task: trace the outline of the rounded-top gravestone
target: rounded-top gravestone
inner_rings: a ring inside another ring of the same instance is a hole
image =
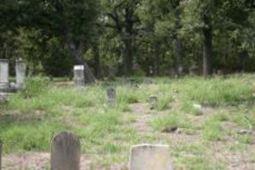
[[[80,168],[80,142],[78,137],[71,133],[67,132],[62,132],[54,137],[52,142],[51,151],[51,170],[79,170]]]

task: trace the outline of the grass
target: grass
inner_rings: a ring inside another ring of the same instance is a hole
[[[52,82],[45,78],[37,77],[28,80],[26,89],[10,96],[8,104],[0,105],[0,139],[4,144],[4,154],[31,151],[49,151],[51,138],[60,131],[72,131],[81,138],[82,152],[91,156],[93,165],[99,164],[107,168],[111,165],[127,163],[130,147],[135,144],[148,142],[153,143],[165,143],[170,145],[171,153],[176,169],[226,169],[226,160],[217,160],[214,155],[212,144],[220,143],[227,146],[225,152],[249,152],[245,150],[254,143],[254,137],[249,134],[237,134],[238,130],[243,130],[255,131],[255,124],[254,87],[254,75],[244,75],[242,76],[231,76],[227,79],[217,77],[206,80],[198,77],[187,77],[179,79],[157,78],[139,78],[123,79],[119,78],[110,82],[100,82],[96,85],[87,87],[83,89],[75,89],[70,84],[60,86],[58,82]],[[152,132],[141,134],[134,124],[142,118],[140,114],[152,116],[144,126],[152,127]],[[115,87],[117,94],[116,105],[107,104],[106,91],[107,87]],[[132,106],[134,104],[147,104],[148,107],[146,113],[134,114]],[[148,100],[149,96],[157,96],[156,109],[150,110]],[[175,127],[181,130],[179,135],[175,132],[161,133],[166,129]],[[200,105],[203,109],[208,108],[203,114],[193,105]]]

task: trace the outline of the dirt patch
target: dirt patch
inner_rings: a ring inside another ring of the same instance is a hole
[[[232,151],[228,149],[227,150],[227,146],[230,146],[234,144],[234,143],[228,141],[226,142],[215,142],[211,144],[210,150],[212,153],[214,161],[218,162],[222,162],[226,165],[227,169],[236,170],[254,170],[255,168],[255,163],[254,158],[251,157],[251,155],[255,155],[255,149],[254,151],[255,145],[247,145],[244,151]]]
[[[4,156],[2,161],[3,163],[3,170],[25,170],[29,169],[36,170],[44,170],[48,168],[49,168],[50,153],[36,153],[32,152],[34,153],[18,154],[13,154],[5,156]]]
[[[5,170],[43,170],[50,169],[50,153],[44,153],[28,152],[30,153],[16,154],[12,154],[4,156],[2,161],[3,163],[2,169]],[[95,169],[102,170],[106,169],[113,170],[126,170],[128,169],[126,164],[114,164],[107,168],[104,168],[103,166],[93,163],[88,155],[82,155],[80,161],[80,169],[82,170],[86,169],[90,170]]]
[[[132,112],[135,116],[136,117],[135,120],[132,125],[137,131],[138,133],[142,134],[149,133],[153,131],[149,124],[149,123],[154,117],[149,108],[148,104],[140,103],[135,103],[130,106]]]

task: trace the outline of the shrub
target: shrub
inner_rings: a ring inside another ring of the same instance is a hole
[[[25,83],[25,87],[21,92],[22,97],[27,98],[31,98],[36,96],[43,92],[47,89],[49,82],[49,80],[47,78],[43,77],[34,77],[32,78],[28,78]]]

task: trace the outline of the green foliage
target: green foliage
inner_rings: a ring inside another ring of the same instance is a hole
[[[28,151],[37,150],[41,150],[45,151],[48,149],[50,141],[54,134],[62,130],[63,130],[63,126],[56,123],[50,122],[24,122],[5,124],[7,123],[2,120],[1,119],[1,123],[0,128],[1,126],[0,136],[3,140],[4,146],[4,150],[6,153],[11,152],[15,152],[24,150]]]
[[[49,82],[44,91],[35,90],[31,97],[25,97],[19,93],[12,94],[7,105],[1,109],[0,130],[0,137],[3,141],[5,154],[30,151],[34,152],[49,151],[51,138],[60,131],[71,131],[80,136],[82,153],[90,155],[93,165],[98,165],[107,168],[114,164],[121,164],[128,161],[128,157],[131,146],[140,143],[164,143],[169,145],[175,168],[194,169],[224,169],[226,163],[224,158],[219,160],[215,158],[216,147],[220,147],[225,152],[241,154],[246,151],[247,155],[251,155],[247,149],[252,146],[254,138],[249,132],[254,130],[255,120],[253,101],[248,92],[238,93],[247,87],[248,91],[253,88],[253,74],[244,76],[232,76],[226,79],[213,78],[207,80],[195,77],[187,77],[183,79],[155,78],[156,79],[137,77],[128,79],[117,79],[113,82],[99,83],[93,86],[88,86],[83,89],[75,89],[69,83]],[[195,116],[187,113],[192,112],[193,105],[202,99],[206,101],[210,100],[219,103],[213,107],[202,105],[203,114]],[[233,96],[240,94],[244,96],[238,96],[244,100],[235,99],[226,100],[219,96],[224,96],[225,92],[219,91],[224,94],[212,95],[218,92],[218,85],[230,88]],[[148,98],[153,95],[157,96],[162,107],[169,104],[168,108],[163,107],[165,111],[150,110],[150,106],[147,102]],[[108,105],[106,93],[108,86],[115,87],[117,91],[117,102],[115,106]],[[201,94],[195,97],[191,90],[198,92],[196,88],[201,89]],[[207,85],[212,90],[208,94],[203,92]],[[127,81],[132,79],[132,83]]]
[[[28,78],[25,83],[25,87],[20,93],[22,97],[27,98],[31,98],[37,96],[46,91],[49,81],[47,78],[43,77],[34,77],[32,78]]]
[[[221,122],[219,120],[212,118],[208,120],[207,120],[204,125],[203,130],[203,138],[210,141],[217,141],[222,140],[224,136],[222,135],[224,135],[223,130],[221,126]]]
[[[0,53],[3,58],[14,59],[18,56],[27,60],[31,74],[43,72],[53,76],[67,76],[71,74],[72,64],[79,63],[85,59],[94,69],[98,76],[101,69],[102,76],[130,74],[142,76],[147,75],[164,75],[169,74],[174,75],[179,65],[183,66],[186,74],[193,65],[198,68],[197,73],[201,70],[203,64],[201,60],[203,53],[201,47],[207,45],[204,41],[204,31],[211,27],[212,41],[212,57],[211,64],[215,72],[219,70],[225,73],[236,71],[254,71],[254,46],[254,12],[248,4],[241,0],[232,1],[228,0],[224,1],[198,0],[187,1],[183,0],[140,0],[118,0],[111,1],[99,0],[85,0],[74,2],[69,0],[59,1],[54,1],[47,0],[42,2],[38,0],[5,1],[0,2],[0,14],[4,16],[0,21]],[[21,13],[19,18],[14,16]],[[139,69],[132,67],[136,65]]]
[[[161,118],[156,119],[151,122],[154,129],[160,131],[164,131],[165,129],[180,128],[191,128],[192,125],[185,119],[185,115],[184,115],[180,113],[171,113]]]
[[[207,80],[204,80],[200,78],[196,78],[192,80],[188,79],[185,79],[181,80],[182,84],[183,85],[178,87],[178,91],[182,93],[185,98],[201,103],[201,104],[210,105],[215,106],[213,105],[232,104],[236,104],[242,102],[252,102],[254,101],[254,97],[252,95],[253,91],[253,87],[249,85],[243,83],[239,80],[235,78],[229,79],[223,79],[219,78]]]

